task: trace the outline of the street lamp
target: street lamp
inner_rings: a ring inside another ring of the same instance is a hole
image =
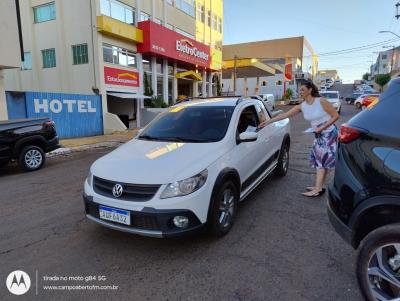
[[[400,35],[397,34],[391,31],[385,31],[387,30],[383,31],[379,31],[378,33],[390,33],[394,35],[399,38],[400,38]]]

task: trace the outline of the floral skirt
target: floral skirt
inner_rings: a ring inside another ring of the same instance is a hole
[[[335,167],[335,164],[337,148],[338,130],[336,126],[332,126],[332,130],[326,131],[326,130],[322,133],[315,139],[311,149],[310,156],[310,164],[312,168],[321,169],[331,169]]]

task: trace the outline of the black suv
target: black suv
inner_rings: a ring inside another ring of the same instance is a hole
[[[358,251],[356,270],[358,281],[364,297],[368,300],[400,300],[400,78],[392,80],[386,92],[380,96],[380,100],[352,118],[349,122],[341,127],[334,179],[329,188],[328,215],[333,226],[340,235]]]
[[[47,118],[39,118],[37,119],[25,119],[6,121],[0,122],[0,167],[6,165],[13,160],[17,160],[19,165],[24,169],[28,171],[32,171],[40,169],[43,165],[45,161],[45,153],[52,151],[60,147],[58,138],[54,122]]]

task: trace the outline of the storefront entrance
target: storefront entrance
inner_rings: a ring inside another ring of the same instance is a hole
[[[183,96],[192,97],[193,95],[193,80],[187,79],[181,78],[183,79],[178,79],[178,94],[179,96]]]
[[[124,124],[128,129],[137,128],[137,100],[133,94],[117,93],[107,93],[107,102],[108,112],[117,115]]]

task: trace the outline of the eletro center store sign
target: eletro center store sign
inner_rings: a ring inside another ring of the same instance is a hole
[[[140,22],[138,27],[143,31],[144,41],[143,43],[137,45],[137,49],[139,53],[145,53],[154,54],[188,63],[209,69],[211,65],[211,58],[210,47],[180,34],[163,26],[150,21],[143,21],[145,22]]]

